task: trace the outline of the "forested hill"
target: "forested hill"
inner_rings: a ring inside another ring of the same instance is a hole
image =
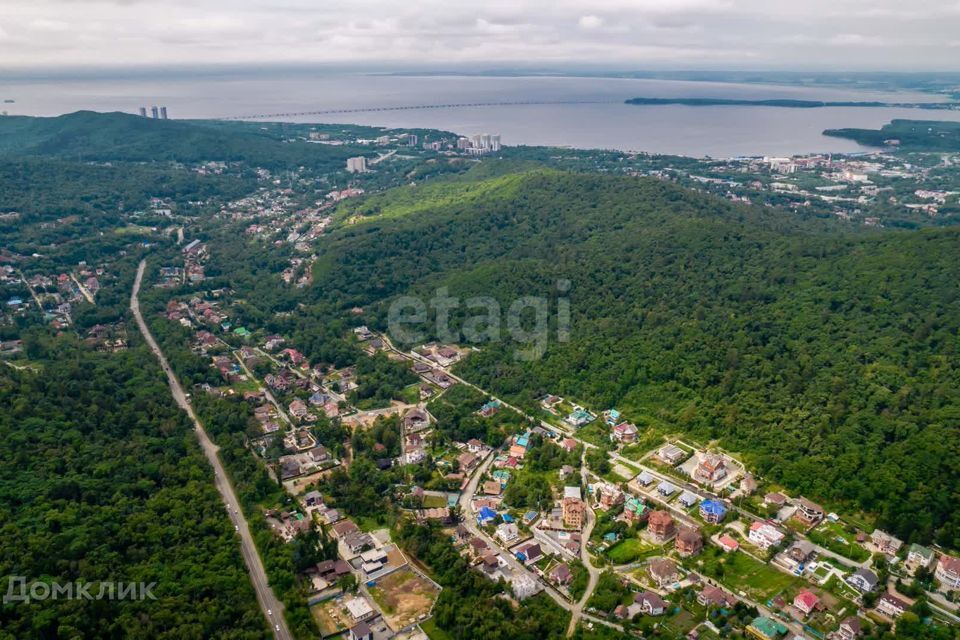
[[[201,121],[160,120],[119,113],[103,113],[81,111],[56,117],[44,118],[17,116],[0,116],[0,159],[8,157],[57,157],[71,160],[94,161],[166,161],[189,162],[212,161],[243,161],[269,168],[291,168],[301,166],[316,168],[339,168],[348,156],[356,155],[356,149],[347,146],[337,147],[299,142],[286,142],[260,132],[245,123],[206,123]]]
[[[342,212],[344,226],[330,238],[316,270],[317,295],[386,313],[372,302],[414,291],[430,296],[436,286],[449,286],[451,296],[492,295],[505,304],[520,295],[556,296],[556,281],[571,280],[572,341],[561,345],[552,339],[542,359],[531,363],[516,361],[511,343],[490,344],[463,365],[463,375],[528,407],[546,391],[568,396],[601,410],[614,405],[639,422],[722,441],[726,447],[741,452],[759,471],[797,491],[852,511],[859,507],[877,517],[879,525],[909,539],[960,546],[960,516],[955,508],[960,495],[960,363],[957,352],[960,321],[960,232],[954,230],[856,233],[836,223],[794,217],[775,210],[740,207],[658,181],[529,171],[392,190]]]
[[[916,120],[904,120],[896,119],[876,130],[851,128],[824,130],[823,135],[851,139],[861,145],[879,147],[895,147],[902,150],[919,151],[936,151],[940,152],[960,150],[960,123],[948,121]]]

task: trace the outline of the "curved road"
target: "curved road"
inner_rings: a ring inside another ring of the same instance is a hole
[[[195,431],[203,451],[215,472],[215,486],[225,501],[229,516],[236,526],[241,542],[241,553],[248,570],[260,606],[268,621],[275,638],[279,640],[294,640],[283,617],[283,607],[270,588],[264,568],[244,516],[239,509],[239,501],[218,456],[218,447],[210,440],[194,412],[180,384],[144,321],[139,308],[138,295],[147,260],[142,260],[139,265],[130,301],[130,308],[143,337],[159,361],[162,369],[167,376],[172,394],[177,403],[188,415],[195,425]]]
[[[592,570],[590,584],[579,603],[571,603],[558,591],[553,586],[538,578],[536,579],[543,589],[557,604],[571,613],[571,618],[567,631],[567,636],[572,635],[581,619],[607,626],[623,632],[623,627],[606,619],[586,613],[582,610],[591,593],[600,572],[594,577]],[[496,452],[491,452],[485,461],[475,469],[467,486],[461,494],[459,501],[464,526],[474,535],[485,541],[491,549],[500,549],[499,545],[477,526],[470,504],[478,486],[479,481],[496,457]],[[516,572],[526,572],[533,575],[507,550],[497,554]],[[592,521],[592,510],[590,513],[587,520]],[[587,546],[583,543],[582,550]],[[589,569],[593,565],[587,564]],[[589,528],[593,526],[591,522]]]
[[[594,527],[596,523],[596,517],[588,496],[585,502],[585,522],[581,537],[580,555],[582,563],[588,571],[588,584],[580,600],[575,605],[567,632],[567,636],[572,636],[587,603],[599,580],[600,572],[592,563],[590,554],[587,548]],[[587,449],[583,448],[581,456],[581,485],[589,486],[589,476],[585,458]]]

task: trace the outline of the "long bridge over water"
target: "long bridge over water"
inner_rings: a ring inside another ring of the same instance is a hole
[[[607,104],[623,104],[622,100],[527,100],[523,101],[504,101],[436,104],[345,108],[336,108],[308,111],[280,113],[256,114],[224,117],[223,120],[265,120],[325,115],[416,110],[511,106],[550,105]]]

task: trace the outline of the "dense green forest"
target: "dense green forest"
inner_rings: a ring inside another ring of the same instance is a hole
[[[882,126],[879,130],[854,128],[834,129],[824,130],[823,135],[851,139],[862,145],[878,147],[895,146],[900,149],[915,151],[960,151],[960,123],[947,121],[917,120],[902,120],[898,119]],[[891,144],[893,140],[897,141],[895,145]]]
[[[304,166],[314,169],[341,169],[347,157],[357,154],[357,149],[349,146],[334,147],[315,145],[300,141],[287,142],[243,124],[207,123],[200,121],[158,120],[126,114],[81,111],[52,118],[9,116],[0,118],[0,156],[32,157],[56,157],[81,161],[119,161],[150,162],[161,161],[194,162],[211,161],[246,162],[263,167],[281,169]]]
[[[0,486],[0,570],[5,594],[10,576],[63,584],[74,582],[155,582],[155,600],[61,599],[27,603],[12,601],[0,606],[0,639],[44,638],[264,638],[269,636],[209,470],[184,415],[175,407],[152,355],[143,346],[115,354],[92,353],[68,337],[54,339],[37,332],[26,335],[27,352],[37,370],[0,366]]]
[[[568,280],[572,321],[570,342],[558,343],[553,332],[541,359],[526,363],[515,358],[513,342],[492,342],[460,366],[463,376],[528,408],[546,391],[572,397],[599,409],[614,405],[667,431],[687,432],[741,452],[762,474],[831,504],[875,514],[880,525],[908,539],[960,547],[960,517],[956,513],[960,417],[960,364],[958,360],[960,233],[956,230],[851,234],[825,221],[735,205],[658,181],[540,172],[501,176],[487,166],[477,178],[494,183],[497,188],[469,185],[462,179],[420,190],[411,186],[372,198],[347,213],[369,216],[357,224],[345,224],[327,241],[316,270],[317,295],[344,306],[365,306],[385,329],[388,302],[399,293],[418,293],[428,300],[441,285],[453,296],[493,296],[504,310],[519,295],[543,296],[550,305],[551,326],[555,322],[559,281]],[[455,331],[472,314],[462,306],[450,313]]]

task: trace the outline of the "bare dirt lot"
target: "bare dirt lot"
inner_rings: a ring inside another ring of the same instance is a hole
[[[349,628],[349,622],[348,618],[336,601],[331,600],[312,606],[311,611],[320,628],[323,637],[335,634]]]
[[[410,624],[429,612],[438,594],[436,587],[408,568],[404,568],[377,581],[377,585],[370,589],[370,593],[381,609],[388,625],[394,630],[398,630]]]

